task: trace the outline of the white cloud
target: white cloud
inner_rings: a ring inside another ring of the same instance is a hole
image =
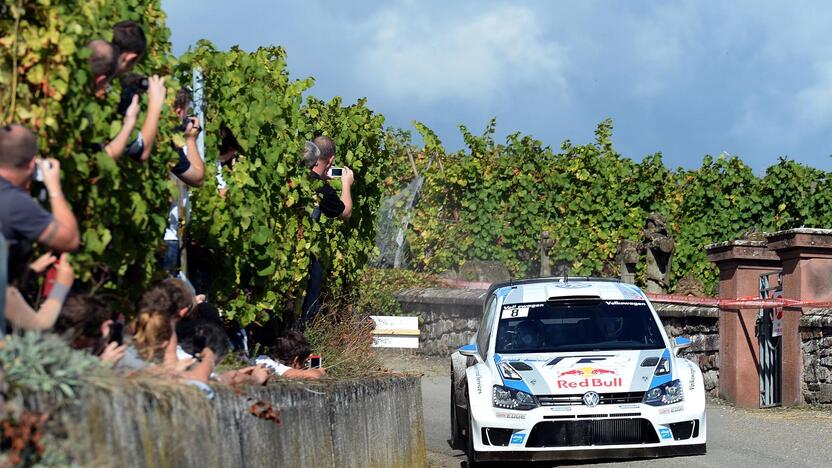
[[[396,5],[378,13],[363,26],[369,30],[370,43],[361,53],[361,64],[356,70],[360,79],[398,100],[416,100],[426,103],[447,99],[462,99],[479,103],[487,102],[494,96],[509,92],[512,85],[541,85],[557,89],[560,96],[564,95],[566,84],[563,72],[565,59],[562,47],[547,38],[534,13],[524,6],[500,5],[490,8],[480,8],[470,14],[449,8],[429,9],[406,5]]]

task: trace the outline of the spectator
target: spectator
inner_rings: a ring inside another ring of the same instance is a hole
[[[352,206],[351,187],[354,181],[354,174],[347,166],[343,167],[341,178],[342,187],[340,198],[329,184],[329,171],[332,167],[336,156],[335,142],[329,136],[319,136],[312,142],[307,142],[304,147],[303,160],[304,165],[309,169],[312,177],[324,181],[323,186],[318,190],[321,195],[320,205],[313,210],[313,220],[320,221],[321,213],[330,218],[337,218],[346,222],[350,219],[352,212]],[[301,329],[315,317],[320,307],[320,299],[325,270],[320,260],[313,255],[311,259],[305,299],[302,306]]]
[[[46,299],[37,311],[33,310],[16,287],[12,286],[6,286],[6,308],[5,315],[14,328],[24,330],[47,330],[52,328],[56,321],[74,280],[74,273],[67,254],[63,254],[57,264],[55,281]]]
[[[158,130],[158,123],[166,91],[164,84],[164,79],[155,75],[147,79],[148,106],[143,125],[136,139],[131,141],[130,138],[137,122],[137,118],[140,110],[139,95],[135,94],[130,98],[130,102],[125,111],[121,128],[115,137],[109,142],[103,145],[94,145],[103,150],[111,157],[117,159],[126,153],[135,159],[144,161],[148,158],[153,146]],[[119,59],[118,48],[108,42],[98,39],[90,42],[88,46],[91,50],[89,61],[94,95],[100,99],[105,99],[110,88],[109,84],[116,72]]]
[[[84,350],[99,357],[102,361],[115,365],[124,355],[126,348],[121,336],[122,324],[114,320],[113,311],[102,301],[92,296],[73,294],[68,298],[54,327],[55,332],[61,334],[73,349]]]
[[[162,264],[162,268],[172,274],[176,273],[180,266],[180,249],[182,242],[180,231],[184,231],[183,224],[187,222],[189,207],[189,194],[187,187],[197,187],[202,184],[204,176],[204,165],[196,144],[196,138],[201,129],[198,118],[188,116],[191,103],[190,91],[182,88],[177,94],[174,104],[174,110],[183,122],[186,141],[186,146],[175,148],[179,156],[178,162],[171,170],[173,181],[180,181],[185,185],[180,187],[180,195],[171,205],[168,218],[168,226],[165,231],[164,238],[166,249]]]
[[[112,41],[113,45],[117,47],[119,52],[115,73],[120,75],[125,73],[141,60],[146,52],[147,42],[145,34],[143,30],[136,22],[128,20],[117,23],[113,28],[113,37]]]
[[[136,306],[136,318],[133,324],[133,339],[125,351],[125,356],[115,367],[120,370],[137,370],[151,367],[154,362],[160,362],[167,371],[180,372],[185,370],[193,363],[193,359],[177,359],[177,349],[178,343],[175,328],[177,321],[183,317],[188,316],[195,306],[195,298],[192,291],[179,279],[167,279],[151,286],[141,294]]]
[[[231,172],[238,155],[241,150],[239,143],[231,130],[227,126],[222,126],[220,130],[220,137],[219,156],[217,162],[217,173],[216,177],[219,194],[224,198],[228,190],[223,175],[224,168]]]
[[[115,75],[117,71],[119,58],[119,53],[118,48],[104,40],[98,39],[90,42],[88,46],[91,52],[88,63],[92,79],[91,83],[95,97],[101,99],[105,98],[109,88],[110,81]]]
[[[36,158],[38,150],[35,135],[25,127],[18,125],[6,125],[0,129],[0,222],[3,234],[9,242],[9,249],[21,248],[25,250],[31,249],[31,242],[36,241],[48,248],[57,251],[72,251],[78,248],[80,240],[76,219],[62,192],[60,177],[60,164],[57,160]],[[52,213],[45,210],[26,192],[37,166],[39,170],[49,197]]]
[[[311,354],[309,345],[303,334],[297,331],[290,331],[286,336],[277,339],[273,350],[277,358],[277,361],[265,355],[259,356],[256,360],[257,364],[264,365],[277,375],[290,379],[319,379],[327,374],[323,368],[306,368],[306,364]]]

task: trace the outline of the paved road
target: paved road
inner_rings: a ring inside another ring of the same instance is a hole
[[[832,411],[810,410],[806,409],[740,410],[715,401],[708,407],[708,454],[703,456],[642,460],[637,461],[582,464],[582,466],[709,467],[752,468],[785,467],[832,467]],[[459,468],[466,467],[465,458],[461,451],[451,449],[447,441],[449,437],[449,378],[441,364],[434,364],[431,369],[424,369],[425,375],[422,379],[422,388],[426,442],[431,466]],[[499,466],[519,466],[514,463]],[[545,463],[536,467],[552,466]]]

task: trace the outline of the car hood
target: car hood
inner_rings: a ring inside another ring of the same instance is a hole
[[[672,374],[655,377],[654,373],[660,358],[665,357],[672,365],[669,350],[665,349],[650,350],[578,352],[525,354],[494,354],[494,364],[503,381],[504,385],[536,395],[552,395],[581,394],[591,390],[601,393],[634,392],[642,392],[656,385],[670,380]],[[516,369],[522,377],[522,381],[508,379],[504,378],[497,365],[501,362],[506,362]]]

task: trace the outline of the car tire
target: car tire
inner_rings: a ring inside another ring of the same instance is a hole
[[[454,370],[452,364],[451,369],[450,402],[451,408],[450,407],[451,430],[451,444],[454,449],[464,449],[464,444],[463,437],[459,421],[455,393],[454,389],[455,385],[454,378]]]

